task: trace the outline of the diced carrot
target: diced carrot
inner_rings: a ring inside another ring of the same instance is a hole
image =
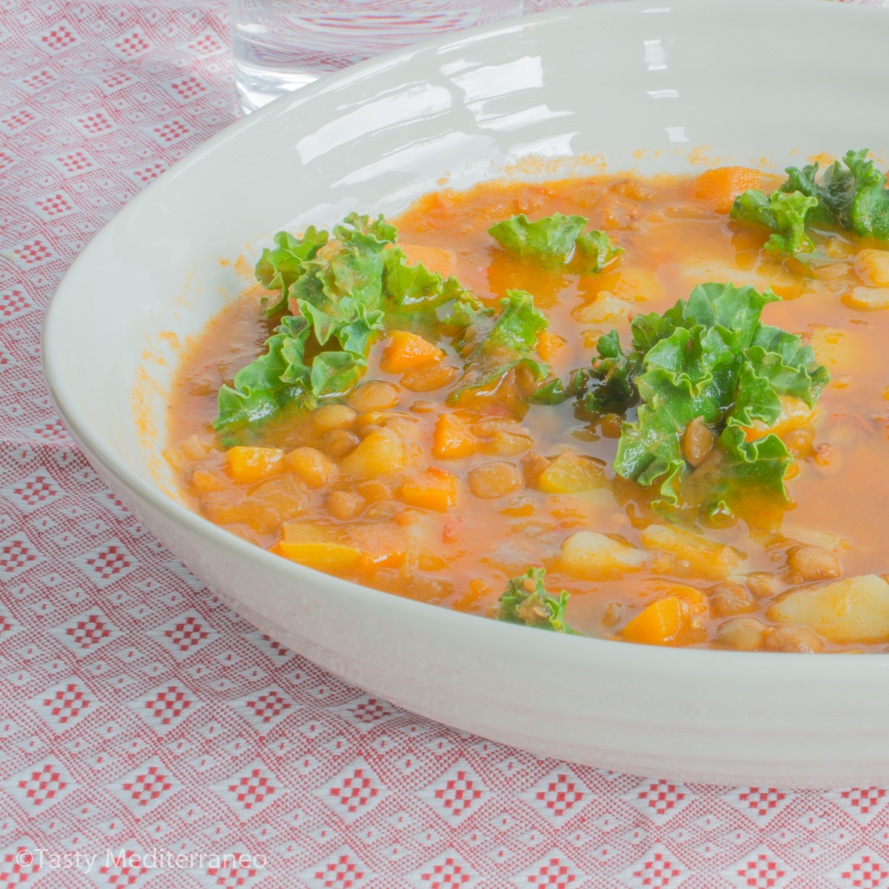
[[[348,531],[351,541],[360,551],[362,555],[358,568],[365,572],[372,572],[379,568],[396,568],[403,565],[410,545],[410,539],[402,526],[388,522],[358,522],[350,525]]]
[[[672,594],[682,600],[687,616],[708,614],[709,610],[709,599],[703,591],[684,584],[674,584],[672,587]]]
[[[291,542],[282,540],[273,548],[276,552],[285,557],[308,567],[330,573],[345,573],[355,569],[362,555],[360,551],[354,547],[337,543],[305,541],[301,542]]]
[[[754,169],[737,166],[727,166],[707,170],[697,177],[692,184],[692,192],[695,197],[704,201],[720,213],[729,213],[737,196],[750,189],[760,189],[762,181],[760,172]]]
[[[566,343],[564,339],[548,330],[544,330],[537,334],[537,351],[542,360],[548,363],[552,362],[559,352],[565,347]]]
[[[687,610],[682,599],[676,595],[659,598],[647,606],[630,620],[619,633],[624,640],[638,643],[656,645],[671,645],[678,639],[687,622]]]
[[[803,400],[790,396],[783,395],[778,397],[782,406],[779,416],[770,426],[760,420],[756,419],[751,427],[746,427],[744,431],[746,441],[756,441],[771,433],[782,437],[789,432],[811,424],[817,415],[817,408],[810,408]]]
[[[456,269],[456,258],[453,251],[445,248],[426,245],[400,243],[396,245],[405,253],[408,263],[412,265],[422,263],[429,271],[438,273],[446,278],[452,276]]]
[[[470,456],[476,451],[476,441],[466,421],[459,415],[455,413],[441,413],[437,419],[433,433],[432,446],[432,455],[439,459],[458,459]]]
[[[380,368],[386,373],[396,374],[419,368],[438,364],[444,357],[444,352],[426,339],[412,332],[395,330],[391,333],[389,339],[380,359]]]
[[[234,480],[240,483],[253,483],[269,477],[282,471],[284,454],[283,450],[276,448],[244,446],[235,446],[226,451],[226,458],[229,471]]]
[[[403,481],[399,488],[399,498],[408,505],[444,512],[455,505],[457,493],[457,478],[451,473],[436,467],[430,467],[414,473]]]

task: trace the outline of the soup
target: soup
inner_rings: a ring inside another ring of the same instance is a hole
[[[882,528],[889,526],[884,461],[889,420],[889,255],[879,226],[862,234],[860,219],[822,211],[808,190],[828,194],[861,152],[817,178],[808,166],[795,182],[744,168],[719,168],[691,177],[596,176],[541,183],[495,182],[428,194],[391,222],[354,216],[332,231],[280,236],[256,263],[260,284],[231,302],[185,355],[170,408],[171,449],[186,499],[202,516],[277,555],[364,585],[452,609],[559,631],[647,644],[777,651],[883,651],[889,643],[889,598]]]

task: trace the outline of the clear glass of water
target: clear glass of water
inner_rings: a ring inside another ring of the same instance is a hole
[[[378,54],[454,31],[523,15],[525,0],[359,0],[335,0],[328,2],[313,0],[229,0],[236,85],[241,110],[245,115],[282,95],[313,81],[325,74]]]

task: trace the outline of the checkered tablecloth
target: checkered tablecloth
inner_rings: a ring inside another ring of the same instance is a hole
[[[691,889],[790,887],[889,887],[889,787],[794,792],[778,788],[681,785],[655,777],[632,777],[540,758],[425,721],[344,684],[251,628],[219,602],[131,516],[88,466],[57,417],[40,374],[42,317],[60,277],[96,231],[148,182],[237,117],[224,7],[217,1],[0,0],[0,887],[398,887],[687,887]]]

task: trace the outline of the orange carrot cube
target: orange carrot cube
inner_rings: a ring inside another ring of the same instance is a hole
[[[426,339],[414,333],[396,330],[392,332],[381,356],[380,367],[384,372],[395,374],[418,368],[438,364],[444,357],[444,352]]]
[[[402,482],[399,488],[399,498],[408,505],[444,512],[455,505],[457,493],[457,478],[451,473],[436,467],[431,467],[412,474]]]

